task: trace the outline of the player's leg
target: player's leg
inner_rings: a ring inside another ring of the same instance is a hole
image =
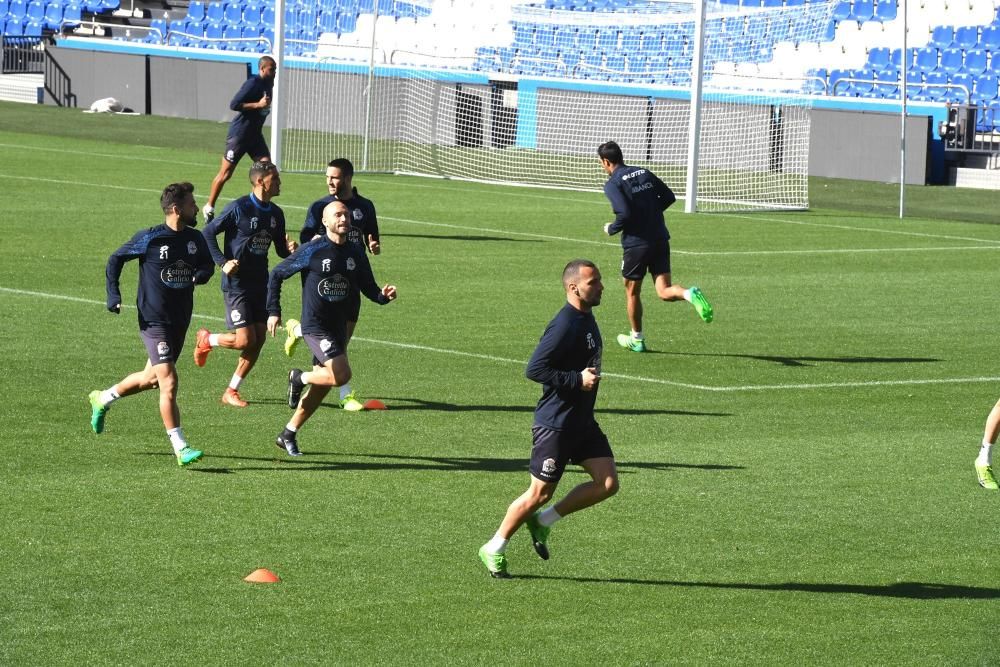
[[[214,216],[216,203],[224,186],[232,176],[239,159],[227,141],[227,149],[226,154],[221,160],[219,169],[210,186],[209,194],[207,202],[203,208],[203,213],[206,223],[210,221]]]
[[[92,410],[91,421],[92,430],[97,434],[103,433],[106,415],[113,403],[121,398],[155,388],[157,384],[156,376],[152,369],[152,363],[147,360],[146,367],[141,371],[130,374],[114,385],[104,390],[93,390],[88,397]]]
[[[636,352],[642,352],[646,351],[645,340],[642,332],[643,306],[641,300],[642,283],[646,273],[646,246],[624,248],[621,272],[625,291],[626,309],[627,316],[631,330],[629,334],[619,334],[616,339],[620,346]]]
[[[698,287],[685,288],[681,285],[672,283],[671,278],[670,251],[669,241],[663,246],[654,250],[649,258],[650,271],[654,277],[654,284],[659,298],[665,301],[674,301],[685,300],[692,304],[699,316],[706,322],[711,322],[714,316],[713,309]]]
[[[339,397],[340,407],[345,410],[351,412],[357,412],[364,409],[363,405],[354,394],[349,381],[339,385]],[[349,343],[356,327],[358,314],[360,309],[360,293],[357,297],[357,307],[352,314],[354,319],[348,319],[346,326],[346,333],[345,348]]]
[[[201,459],[204,453],[199,450],[191,448],[187,442],[180,424],[180,412],[177,403],[177,394],[179,382],[174,361],[155,364],[152,369],[156,377],[156,382],[159,388],[159,412],[179,466],[185,466]]]
[[[326,360],[322,366],[314,366],[312,371],[304,372],[293,369],[289,377],[289,403],[296,402],[295,411],[284,429],[275,442],[279,448],[283,448],[292,456],[300,455],[297,443],[297,434],[299,430],[320,405],[332,387],[337,386],[338,382],[350,380],[350,368],[345,354],[341,354],[331,359]]]
[[[985,426],[983,439],[980,451],[975,463],[975,467],[979,484],[989,490],[999,490],[999,486],[992,470],[992,448],[995,443],[1000,432],[1000,401],[998,401],[992,409],[987,418]]]
[[[266,323],[260,322],[255,322],[235,332],[236,336],[232,348],[241,350],[236,369],[221,399],[224,404],[239,407],[247,407],[247,403],[239,394],[240,388],[259,358],[260,353],[266,338]]]
[[[588,431],[576,434],[577,443],[573,455],[573,460],[577,462],[589,473],[591,480],[575,487],[562,499],[539,514],[538,521],[541,526],[550,527],[561,518],[602,501],[617,493],[619,486],[613,451],[607,438],[598,425],[594,424]]]
[[[546,482],[532,476],[528,489],[514,500],[509,506],[496,534],[479,549],[479,557],[493,577],[502,578],[509,578],[508,565],[505,553],[509,540],[520,527],[534,516],[537,510],[549,501],[559,482]]]

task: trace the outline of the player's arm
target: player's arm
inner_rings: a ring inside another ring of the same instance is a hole
[[[266,104],[263,104],[264,99],[256,100],[249,99],[256,86],[255,79],[252,77],[247,79],[235,95],[230,104],[230,109],[237,112],[247,110],[263,108]]]
[[[375,279],[369,262],[366,255],[362,252],[357,253],[360,258],[359,262],[357,275],[361,292],[370,300],[381,305],[385,305],[396,298],[396,286],[388,285],[380,289]]]
[[[631,217],[631,207],[628,199],[622,189],[621,182],[613,179],[607,182],[604,187],[605,194],[611,204],[615,217],[614,221],[604,226],[605,231],[609,236],[621,232],[626,222]]]
[[[317,212],[316,208],[319,208],[319,202],[316,202],[308,208],[304,223],[299,235],[299,241],[303,244],[307,243],[313,239],[316,235],[321,233],[322,226],[320,222],[322,208]]]
[[[378,225],[377,214],[374,205],[369,202],[370,216],[366,216],[366,244],[369,251],[374,255],[380,254],[381,250],[380,234]]]
[[[120,290],[120,276],[125,263],[142,256],[152,235],[152,230],[145,230],[135,234],[132,238],[115,251],[109,258],[106,265],[106,289],[107,297],[106,306],[109,311],[116,314],[120,313],[122,302],[122,298]]]
[[[564,342],[568,338],[569,332],[568,322],[558,317],[548,325],[539,342],[526,368],[525,374],[528,379],[541,384],[576,390],[582,387],[582,376],[580,372],[560,370],[558,367],[563,358],[563,352],[566,348]]]
[[[197,258],[197,263],[194,273],[194,281],[196,285],[202,285],[208,282],[214,274],[215,268],[215,264],[204,234],[198,230],[193,230],[196,232],[195,237],[195,242],[198,247]]]
[[[654,186],[654,192],[658,200],[662,210],[664,211],[676,202],[676,197],[672,190],[660,179],[656,175],[649,172]]]
[[[281,309],[280,300],[282,283],[292,276],[308,267],[310,257],[317,247],[307,244],[300,247],[294,252],[272,269],[269,275],[266,306],[269,317],[267,324],[268,331],[274,336],[277,328],[281,323]]]
[[[290,256],[293,251],[297,249],[298,244],[287,237],[284,216],[282,214],[278,216],[278,223],[272,234],[272,239],[276,254],[282,258],[286,258]]]
[[[204,226],[202,233],[207,246],[213,260],[218,267],[223,267],[227,260],[223,251],[218,242],[218,235],[230,229],[235,223],[234,207],[232,203],[219,215],[214,218]]]

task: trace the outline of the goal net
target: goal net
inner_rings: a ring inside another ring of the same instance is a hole
[[[620,143],[627,163],[650,167],[683,198],[691,156],[689,130],[697,23],[691,2],[646,0],[627,11],[584,12],[513,4],[502,22],[506,29],[488,33],[494,42],[434,49],[432,44],[455,44],[434,33],[443,26],[459,31],[457,20],[433,22],[437,5],[431,2],[425,15],[406,19],[361,17],[352,35],[318,31],[313,40],[289,41],[281,80],[286,109],[281,135],[283,169],[295,171],[321,171],[332,157],[350,156],[357,169],[578,190],[600,190],[606,177],[599,167],[595,148],[607,139]],[[712,3],[705,14],[697,182],[698,211],[807,208],[810,90],[815,84],[804,70],[775,69],[772,58],[777,44],[818,43],[831,38],[832,2],[815,2],[798,6],[758,7]],[[300,26],[291,25],[287,34],[303,35]]]

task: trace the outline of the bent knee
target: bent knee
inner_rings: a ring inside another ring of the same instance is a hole
[[[610,477],[606,479],[605,478],[603,487],[605,495],[605,497],[610,497],[616,495],[620,489],[618,478],[616,477]]]

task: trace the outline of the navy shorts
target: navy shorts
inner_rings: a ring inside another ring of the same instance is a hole
[[[671,273],[670,258],[670,245],[668,240],[661,244],[636,246],[623,249],[622,274],[623,278],[635,281],[642,280],[647,272],[655,277],[661,274],[667,274]]]
[[[180,327],[174,325],[154,324],[148,324],[140,327],[140,335],[146,348],[149,360],[153,366],[165,363],[176,363],[180,356],[182,350],[187,329],[187,325]]]
[[[266,291],[257,292],[228,290],[223,290],[223,297],[226,309],[226,323],[228,329],[235,329],[247,327],[255,323],[266,323],[268,318],[266,306]]]
[[[596,422],[590,428],[583,431],[558,431],[537,425],[532,427],[533,444],[529,466],[529,470],[532,476],[546,483],[555,483],[559,481],[568,462],[578,464],[589,459],[598,458],[613,458],[613,453],[607,437]]]
[[[325,366],[326,362],[331,360],[346,353],[345,334],[341,332],[338,334],[327,333],[323,335],[303,334],[303,339],[314,356],[313,361],[314,365]]]
[[[223,159],[235,165],[240,161],[244,154],[249,154],[254,161],[258,161],[263,157],[270,159],[270,151],[261,133],[253,137],[231,136],[227,136],[226,149]]]

